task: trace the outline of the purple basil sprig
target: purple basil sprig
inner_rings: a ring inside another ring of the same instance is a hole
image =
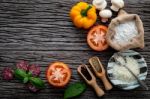
[[[40,70],[40,66],[33,64],[30,66],[29,67],[29,72],[34,76],[39,76],[41,71]]]
[[[33,65],[29,66],[28,62],[24,61],[19,61],[21,62],[18,62],[16,66],[18,68],[16,69],[21,69],[27,71],[25,72],[29,72],[33,75],[31,76],[39,76],[41,72],[40,70],[40,66],[39,66],[35,64],[31,64]]]
[[[13,72],[14,72],[12,68],[8,67],[5,67],[7,68],[4,68],[2,72],[2,76],[4,80],[12,80],[14,76]]]
[[[17,69],[21,69],[25,71],[28,71],[29,66],[28,62],[21,60],[23,61],[18,62],[16,65]]]
[[[39,88],[38,88],[33,85],[29,83],[28,85],[27,83],[27,87],[31,92],[35,92],[39,91]]]

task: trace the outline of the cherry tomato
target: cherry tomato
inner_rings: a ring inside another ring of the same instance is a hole
[[[106,39],[106,35],[108,28],[107,27],[102,25],[99,25],[94,27],[88,32],[87,39],[88,44],[93,50],[98,51],[102,51],[108,48],[108,45]]]
[[[67,65],[62,62],[54,62],[56,63],[52,63],[48,68],[46,74],[47,79],[49,83],[55,87],[64,87],[69,81],[71,77],[71,71],[68,66],[69,65]]]

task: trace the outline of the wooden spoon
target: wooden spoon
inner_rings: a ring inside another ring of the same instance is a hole
[[[98,77],[102,80],[106,90],[111,90],[112,89],[112,85],[111,84],[106,77],[105,70],[98,57],[93,57],[89,59],[89,63],[90,63],[92,68],[96,75]]]
[[[87,65],[83,64],[81,65],[77,68],[77,70],[78,72],[88,85],[92,86],[94,89],[97,95],[97,96],[101,97],[102,96],[105,94],[103,90],[99,87],[96,81],[96,79],[92,72],[90,70]]]

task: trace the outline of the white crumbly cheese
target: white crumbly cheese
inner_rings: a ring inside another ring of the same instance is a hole
[[[115,30],[116,34],[114,36],[114,42],[115,40],[118,44],[123,45],[127,43],[134,37],[138,35],[138,31],[136,26],[135,21],[128,21],[130,22],[126,22],[122,24],[119,24],[119,25],[115,27]]]
[[[121,81],[125,83],[129,83],[135,80],[135,77],[128,71],[129,70],[124,67],[117,64],[115,64],[113,68],[113,74],[116,79]],[[130,57],[126,57],[126,64],[125,61],[122,57],[117,58],[118,61],[120,61],[120,63],[125,65],[137,76],[138,76],[140,72],[139,69],[138,63],[136,59],[135,61],[135,59]]]

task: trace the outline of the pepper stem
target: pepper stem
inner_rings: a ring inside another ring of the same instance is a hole
[[[91,5],[87,5],[89,6],[85,9],[81,11],[81,15],[84,17],[88,15],[87,14],[88,10],[92,8],[92,6]]]

